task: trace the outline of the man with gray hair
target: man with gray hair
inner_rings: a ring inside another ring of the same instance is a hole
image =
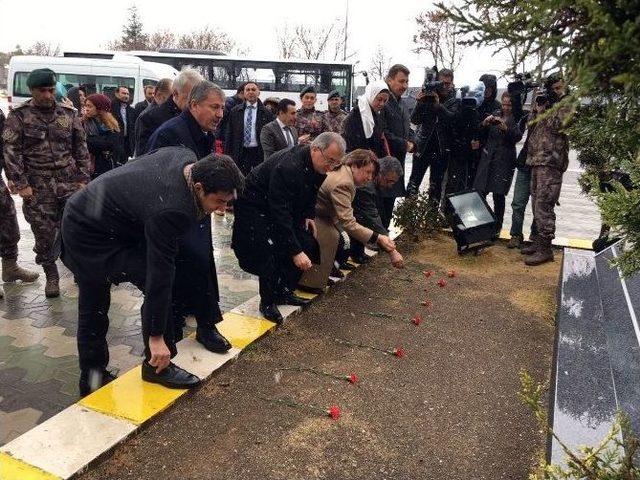
[[[396,183],[403,176],[403,169],[401,163],[395,157],[387,156],[378,160],[379,170],[377,174],[371,182],[357,188],[352,205],[355,217],[358,223],[372,230],[379,235],[389,235],[388,231],[382,218],[386,211],[384,201],[384,196]],[[365,253],[365,245],[350,236],[351,252],[351,258],[358,263],[366,263],[369,258]],[[396,251],[394,252],[400,257],[393,260],[401,263],[402,256]]]
[[[158,107],[141,116],[139,124],[139,130],[137,133],[136,156],[139,156],[149,151],[148,141],[157,128],[167,121],[177,116],[187,108],[189,95],[193,86],[203,80],[202,74],[192,69],[185,69],[177,76],[173,82],[172,88],[173,90],[172,95],[168,100]]]
[[[232,345],[217,331],[215,324],[223,319],[219,306],[219,290],[213,253],[210,215],[206,215],[181,238],[176,261],[176,283],[179,287],[178,296],[182,301],[173,305],[175,326],[175,340],[181,340],[185,317],[190,314],[194,315],[197,323],[196,338],[204,347],[213,352],[222,353],[228,350]],[[218,126],[223,116],[225,96],[222,90],[215,84],[207,80],[201,80],[193,86],[186,102],[186,109],[177,116],[163,123],[149,139],[149,150],[172,146],[184,146],[193,151],[199,160],[213,153],[214,141],[213,132]]]
[[[242,269],[259,277],[260,310],[264,317],[278,324],[283,320],[277,304],[303,305],[308,302],[293,293],[303,272],[320,262],[319,247],[316,240],[315,211],[317,193],[328,172],[340,164],[346,148],[344,139],[337,133],[323,132],[309,145],[300,145],[277,152],[251,171],[246,179],[245,188],[234,204],[235,217],[232,240],[232,246]]]

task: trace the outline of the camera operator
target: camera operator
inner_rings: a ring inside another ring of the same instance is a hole
[[[526,254],[525,264],[532,266],[539,265],[553,260],[553,254],[551,244],[555,234],[555,214],[554,209],[560,195],[563,174],[568,166],[569,143],[567,135],[562,131],[564,123],[569,113],[569,108],[565,106],[560,106],[539,119],[528,137],[527,155],[526,164],[531,167],[531,195],[535,222],[538,232],[534,238],[531,246],[523,248],[522,252]],[[536,103],[544,105],[545,110],[550,109],[566,95],[564,80],[559,74],[553,74],[547,78],[544,85],[546,93],[546,98],[536,98]],[[541,113],[537,113],[533,118],[534,122]]]
[[[420,185],[429,166],[431,167],[429,191],[429,197],[436,204],[440,204],[442,193],[442,184],[451,154],[453,140],[452,125],[459,103],[455,96],[455,90],[453,82],[453,71],[444,68],[437,74],[438,81],[426,81],[422,91],[417,97],[417,104],[411,116],[411,122],[419,126],[417,134],[417,146],[413,161],[413,166],[408,187],[408,193],[413,195],[418,193]]]
[[[478,161],[477,151],[472,149],[472,142],[478,138],[480,121],[477,107],[483,102],[485,87],[482,81],[473,86],[461,88],[462,98],[453,123],[453,144],[452,153],[448,168],[446,188],[446,193],[456,193],[472,188]]]

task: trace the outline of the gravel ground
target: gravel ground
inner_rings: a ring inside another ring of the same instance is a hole
[[[274,334],[248,348],[238,361],[216,374],[203,387],[180,400],[174,407],[83,475],[82,479],[390,479],[524,479],[546,446],[531,413],[517,399],[519,369],[527,368],[536,379],[549,380],[553,344],[553,321],[561,254],[557,253],[556,262],[535,268],[524,267],[520,254],[499,244],[476,256],[457,257],[452,239],[444,237],[401,246],[408,264],[404,271],[393,271],[384,255],[359,270]],[[339,406],[342,414],[337,421],[317,412],[270,402],[264,399],[289,398],[306,405]],[[345,339],[387,349],[402,347],[407,353],[402,359],[373,349],[344,345],[335,339]],[[358,374],[358,383],[283,368],[311,367],[340,375]],[[424,320],[418,327],[409,320],[420,312]],[[435,284],[441,277],[448,281],[444,288]],[[423,274],[426,269],[436,272],[427,280]],[[420,305],[425,298],[433,302],[430,308]],[[457,275],[451,279],[446,273],[453,268]],[[393,318],[373,315],[369,312],[388,314]]]

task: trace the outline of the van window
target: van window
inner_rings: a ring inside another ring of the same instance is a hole
[[[151,79],[143,79],[143,87],[150,85],[155,87],[158,81],[159,80]]]
[[[57,73],[58,80],[68,90],[69,88],[82,85],[86,87],[87,94],[98,93],[102,93],[112,97],[115,90],[118,86],[126,86],[129,90],[131,98],[134,98],[135,86],[135,78],[131,77],[124,77],[102,76],[79,74],[61,73]],[[27,78],[30,72],[16,72],[14,76],[13,92],[13,96],[18,97],[31,97],[27,83]]]

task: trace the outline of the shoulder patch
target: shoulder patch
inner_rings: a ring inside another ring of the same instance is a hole
[[[18,139],[19,135],[18,133],[11,129],[7,128],[5,128],[2,134],[2,137],[3,141],[10,143],[14,142]]]
[[[61,115],[57,117],[55,122],[56,124],[64,129],[68,129],[71,125],[72,124],[72,120],[66,115]]]

